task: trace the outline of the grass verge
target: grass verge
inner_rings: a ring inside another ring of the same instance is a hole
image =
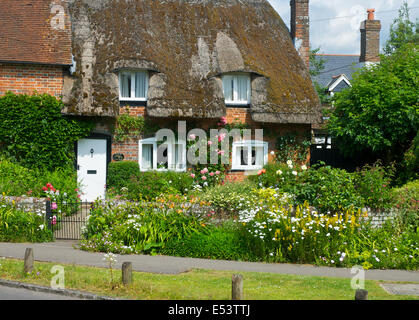
[[[65,271],[65,289],[84,291],[99,295],[130,299],[153,300],[231,300],[231,277],[234,272],[230,271],[195,270],[177,275],[168,275],[133,272],[133,284],[125,288],[121,283],[121,270],[113,270],[113,280],[112,282],[110,269],[62,264]],[[350,279],[332,278],[309,276],[286,275],[265,273],[240,272],[244,278],[244,299],[249,300],[353,300],[355,292],[350,285]],[[35,262],[33,272],[25,275],[23,271],[23,261],[12,259],[0,259],[0,278],[10,280],[46,286],[50,286],[52,277],[51,268],[57,264],[51,263]],[[389,294],[379,286],[380,281],[366,280],[365,289],[369,291],[369,300],[419,300],[418,296],[401,296]]]

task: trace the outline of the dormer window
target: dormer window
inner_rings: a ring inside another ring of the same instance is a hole
[[[119,78],[120,100],[123,101],[147,101],[148,83],[148,71],[124,71],[119,74]]]
[[[223,88],[225,100],[226,105],[250,105],[251,95],[250,74],[242,73],[238,73],[236,74],[227,74],[223,76]]]

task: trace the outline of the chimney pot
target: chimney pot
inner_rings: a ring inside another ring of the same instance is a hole
[[[375,9],[369,9],[367,10],[368,14],[368,20],[375,20],[375,16],[374,12],[375,14]]]
[[[309,37],[309,31],[310,27],[309,18],[309,0],[290,0],[291,12],[291,20],[290,27],[291,37],[298,52],[308,69],[309,67],[310,46]]]

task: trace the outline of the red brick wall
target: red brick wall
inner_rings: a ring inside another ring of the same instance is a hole
[[[304,133],[309,132],[311,128],[310,125],[276,124],[262,124],[252,120],[250,110],[249,108],[227,108],[226,119],[230,124],[238,121],[249,125],[251,129],[265,129],[264,134],[264,140],[269,143],[268,150],[270,152],[275,149],[276,139],[278,135],[282,135],[288,132]],[[138,140],[133,140],[120,143],[113,143],[112,148],[112,154],[123,153],[125,161],[138,161]],[[147,117],[145,107],[122,107],[120,113],[128,113],[134,116],[142,116]],[[196,127],[205,129],[217,127],[218,119],[212,120],[192,120],[196,123]],[[177,124],[177,119],[165,119],[154,119],[159,126],[160,127],[172,127]],[[245,172],[240,171],[236,172],[231,172],[227,175],[227,179],[233,181],[240,181],[245,179]],[[269,153],[269,162],[273,158]]]
[[[64,76],[64,71],[63,67],[59,66],[35,65],[29,64],[0,64],[0,95],[4,95],[8,90],[17,94],[33,94],[35,90],[39,93],[46,93],[58,97],[62,95]]]

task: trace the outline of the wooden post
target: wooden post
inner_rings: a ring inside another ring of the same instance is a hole
[[[33,249],[31,248],[27,248],[25,252],[24,263],[24,273],[26,274],[32,272],[33,268],[34,258],[33,253]]]
[[[124,262],[122,265],[122,281],[124,285],[128,285],[132,283],[132,263],[130,262]]]
[[[234,274],[232,277],[232,300],[242,300],[243,298],[243,276],[238,274]]]
[[[355,300],[368,300],[368,292],[367,290],[359,289],[357,290],[356,291],[355,296]]]

